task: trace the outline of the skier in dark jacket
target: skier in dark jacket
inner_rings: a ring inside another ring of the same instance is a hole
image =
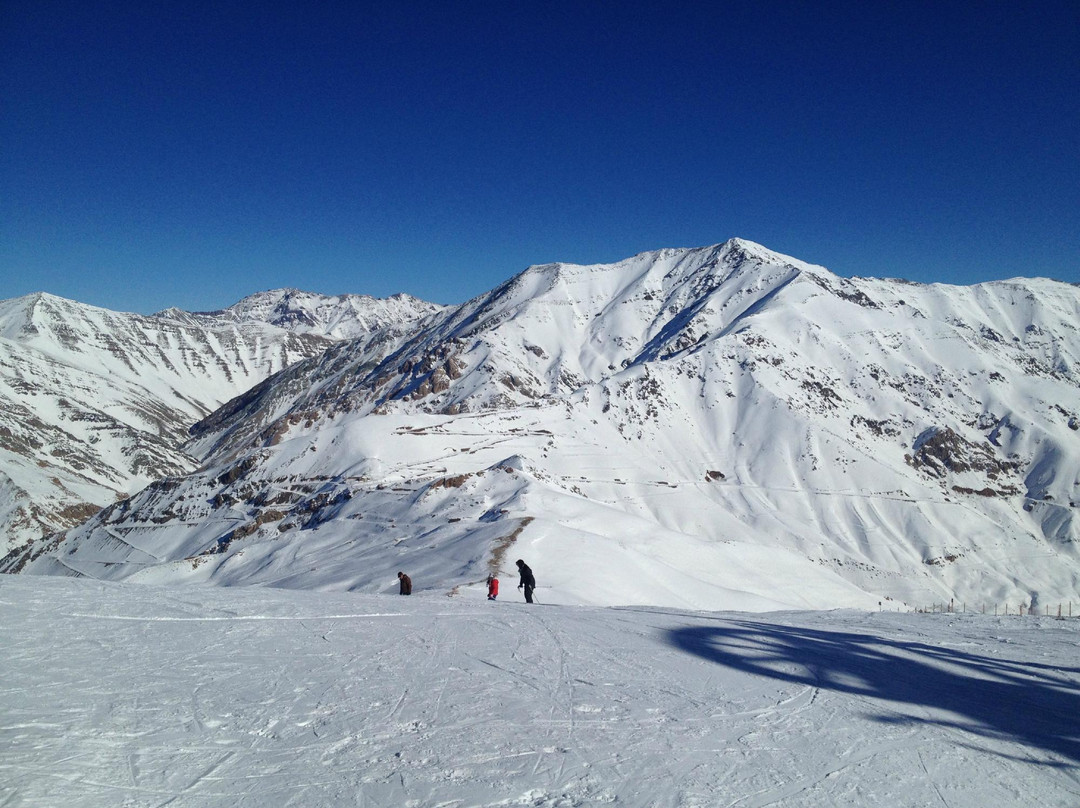
[[[396,573],[400,583],[399,595],[411,595],[412,585],[410,577],[403,572]]]
[[[520,581],[518,589],[524,589],[524,596],[527,603],[533,603],[533,592],[536,586],[534,576],[531,569],[524,561],[519,559],[516,563],[520,574]]]

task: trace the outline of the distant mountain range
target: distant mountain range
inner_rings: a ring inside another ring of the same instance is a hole
[[[154,480],[195,470],[199,462],[183,449],[191,425],[235,396],[296,361],[319,354],[336,341],[419,318],[440,308],[403,295],[385,300],[356,295],[332,297],[282,290],[254,295],[223,311],[201,314],[170,310],[150,317],[104,310],[41,293],[0,302],[0,525],[8,550],[47,533],[79,524],[102,507],[132,494]]]
[[[125,374],[123,386],[79,406],[135,428],[116,413],[139,412],[139,431],[159,435],[160,444],[123,442],[124,429],[78,431],[66,453],[1,438],[6,473],[33,503],[42,502],[31,466],[46,455],[73,480],[91,478],[114,496],[150,484],[77,526],[15,548],[3,561],[4,570],[99,577],[381,591],[397,569],[408,569],[418,587],[450,592],[493,571],[511,575],[514,557],[526,557],[537,573],[541,602],[665,605],[704,609],[854,606],[1055,602],[1080,597],[1080,288],[1040,278],[959,287],[840,276],[749,242],[733,240],[707,248],[648,252],[612,265],[537,265],[462,306],[442,309],[413,301],[374,320],[291,290],[210,315],[133,318],[61,302],[94,313],[93,339]],[[57,431],[74,432],[59,393],[63,378],[46,398],[22,390],[24,412]],[[127,457],[125,484],[108,484],[104,471],[70,468],[92,447],[108,471]],[[246,349],[194,350],[196,326],[209,335],[221,327]],[[27,298],[2,304],[3,351],[27,344],[12,333],[10,310],[27,308]],[[67,366],[100,379],[102,360],[66,349]],[[49,369],[50,352],[38,347],[24,367]],[[289,349],[247,335],[246,328],[279,335]],[[170,347],[150,352],[129,347],[140,340]],[[67,344],[54,325],[44,345]],[[16,388],[4,358],[4,393]],[[133,339],[148,319],[161,329]],[[199,399],[191,388],[200,384],[215,391]],[[248,356],[258,343],[262,365]]]

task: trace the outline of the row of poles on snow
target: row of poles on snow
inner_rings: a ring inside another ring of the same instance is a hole
[[[1040,616],[1055,616],[1059,619],[1073,618],[1073,604],[1071,600],[1067,605],[1059,603],[1056,607],[1056,616],[1050,604],[1045,604],[1041,609],[1037,604],[1033,605],[1022,602],[1014,606],[1007,603],[993,605],[993,615]],[[951,599],[948,603],[934,604],[928,607],[919,607],[915,611],[921,613],[968,613],[967,603],[957,604]],[[979,614],[989,614],[986,604],[980,604]]]

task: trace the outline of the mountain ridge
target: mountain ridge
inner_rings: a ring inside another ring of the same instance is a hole
[[[357,302],[349,299],[335,312],[330,298],[323,300],[322,313],[333,320],[298,332],[260,320],[192,314],[173,310],[150,316],[110,311],[41,292],[0,302],[0,489],[3,493],[0,520],[7,549],[50,531],[74,526],[100,507],[132,493],[156,479],[193,470],[199,462],[183,450],[189,426],[253,384],[304,357],[317,354],[338,339],[327,334],[343,329],[363,334],[366,322],[375,328],[391,327],[396,314],[403,318],[429,313],[411,299],[389,306],[379,301],[362,324]],[[318,302],[320,297],[312,294],[304,299]]]
[[[848,278],[738,239],[709,247],[648,252],[610,265],[547,264],[529,268],[482,296],[432,314],[415,327],[341,342],[261,383],[195,426],[188,447],[205,469],[154,485],[82,526],[5,560],[6,568],[158,581],[186,580],[373,591],[382,577],[404,566],[448,589],[490,568],[503,572],[508,547],[537,560],[569,602],[637,603],[711,609],[755,599],[798,607],[866,606],[888,598],[914,604],[940,599],[1067,597],[1080,583],[1077,558],[1080,451],[1077,441],[1080,297],[1072,286],[1041,280],[958,287]],[[162,562],[135,567],[108,537],[118,533]],[[569,558],[607,571],[602,580],[561,563]]]

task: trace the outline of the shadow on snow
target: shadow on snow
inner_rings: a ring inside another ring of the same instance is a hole
[[[1053,753],[1076,764],[1080,758],[1080,669],[1049,666],[1031,662],[997,658],[914,642],[885,639],[872,635],[818,630],[747,621],[725,621],[725,626],[697,626],[670,630],[667,638],[676,648],[747,673],[892,703],[893,709],[870,716],[873,720],[895,723],[924,723],[962,730],[988,738],[1017,742]],[[897,704],[926,709],[926,714],[895,714]],[[1037,761],[1051,765],[1072,765]]]

